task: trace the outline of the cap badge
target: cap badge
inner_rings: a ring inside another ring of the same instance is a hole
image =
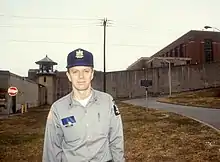
[[[80,59],[84,57],[83,51],[79,50],[77,51],[76,52],[75,58],[76,57],[78,59]]]

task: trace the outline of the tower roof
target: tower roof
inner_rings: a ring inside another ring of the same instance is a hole
[[[37,64],[48,64],[57,65],[57,63],[52,60],[46,55],[46,57],[39,61],[35,62]]]

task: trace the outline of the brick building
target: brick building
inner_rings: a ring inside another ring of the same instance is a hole
[[[127,70],[135,70],[147,67],[146,62],[155,57],[165,57],[171,60],[173,60],[173,64],[175,65],[190,64],[201,64],[220,61],[220,32],[208,31],[201,31],[191,30],[159,51],[157,53],[153,55],[149,58],[144,57],[140,60],[137,61],[127,68]],[[154,64],[159,65],[161,65],[162,67],[163,61],[158,62]],[[150,67],[155,67],[152,62]]]
[[[194,64],[198,64],[203,63],[220,61],[220,32],[206,31],[201,31],[191,30],[161,50],[152,56],[150,57],[159,57],[157,56],[164,57],[181,57],[192,58],[191,63]]]

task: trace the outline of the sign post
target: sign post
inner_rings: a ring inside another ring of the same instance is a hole
[[[145,88],[146,92],[146,105],[148,109],[148,88],[147,87]]]
[[[8,88],[8,94],[11,96],[16,96],[18,92],[18,91],[17,87],[14,87],[12,86]]]
[[[148,87],[151,86],[152,86],[152,80],[141,80],[141,82],[140,83],[142,87],[145,87],[146,95],[146,106],[148,110]]]

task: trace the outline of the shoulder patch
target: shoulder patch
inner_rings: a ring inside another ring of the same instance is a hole
[[[115,103],[114,105],[113,103],[114,113],[116,116],[120,115],[120,113],[118,108]]]

